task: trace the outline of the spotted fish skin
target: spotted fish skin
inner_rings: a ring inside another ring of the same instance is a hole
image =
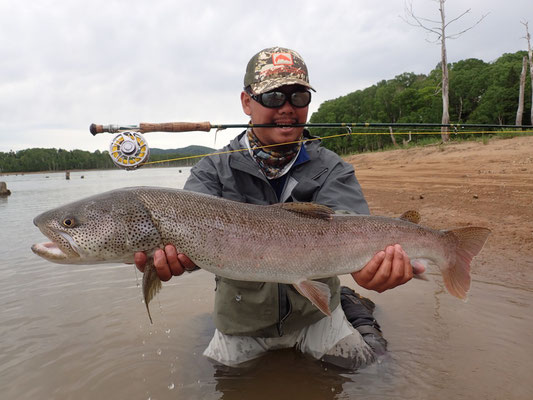
[[[487,228],[469,227],[446,231],[429,229],[403,219],[356,215],[335,215],[327,207],[306,203],[293,203],[265,206],[241,203],[207,195],[175,189],[148,187],[131,187],[99,194],[46,212],[36,217],[33,221],[52,242],[33,245],[32,251],[52,262],[75,264],[133,262],[133,254],[138,251],[146,251],[150,263],[154,251],[171,243],[200,267],[220,276],[239,280],[288,283],[292,284],[326,314],[330,313],[328,306],[329,289],[315,279],[350,273],[360,270],[376,253],[393,244],[399,243],[414,262],[436,265],[441,271],[445,285],[451,294],[464,300],[470,285],[470,262],[483,246],[490,232]],[[143,279],[143,290],[147,304],[156,292],[155,287],[160,284],[155,273],[150,279]]]

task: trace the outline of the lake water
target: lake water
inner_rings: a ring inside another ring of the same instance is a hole
[[[438,275],[430,274],[431,282],[415,281],[383,294],[362,292],[378,303],[377,316],[389,341],[389,352],[379,363],[354,373],[339,370],[309,359],[291,350],[272,352],[252,367],[242,370],[224,370],[212,364],[202,356],[214,329],[211,317],[214,295],[214,275],[201,271],[171,280],[151,304],[154,325],[150,325],[142,299],[140,284],[141,275],[130,265],[69,266],[49,263],[33,254],[29,246],[45,239],[32,222],[33,217],[45,210],[86,196],[121,187],[140,185],[182,187],[189,172],[188,168],[152,169],[73,172],[67,182],[64,173],[1,176],[13,194],[7,198],[0,198],[0,307],[0,398],[5,399],[251,399],[356,399],[533,399],[533,393],[533,291],[474,279],[469,301],[465,304],[444,292]],[[348,277],[342,277],[343,283],[356,286]]]

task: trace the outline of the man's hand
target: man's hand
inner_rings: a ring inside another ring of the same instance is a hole
[[[364,268],[357,272],[352,273],[352,276],[359,286],[369,290],[373,290],[380,293],[406,283],[412,278],[414,273],[419,274],[423,273],[425,269],[422,265],[417,264],[413,267],[410,262],[409,258],[399,244],[393,246],[389,246],[383,251],[378,252],[366,265]]]
[[[157,274],[161,281],[168,281],[173,276],[177,276],[181,275],[186,271],[192,271],[197,267],[184,253],[178,253],[174,245],[166,245],[164,251],[160,249],[157,249],[154,254],[154,264]],[[143,252],[135,252],[134,259],[135,264],[140,271],[144,273],[144,269],[147,259],[147,255]]]

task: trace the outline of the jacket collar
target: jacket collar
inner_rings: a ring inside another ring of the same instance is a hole
[[[266,181],[266,177],[261,173],[256,163],[252,158],[247,150],[247,147],[245,143],[245,138],[246,130],[232,140],[229,145],[230,150],[235,150],[246,149],[238,152],[230,153],[229,158],[230,166],[235,169],[239,170],[260,178]],[[311,160],[316,156],[321,141],[314,138],[307,130],[304,130],[303,135],[304,139],[315,139],[311,141],[306,141],[302,147],[300,152],[292,168],[293,169],[297,166],[306,163]]]

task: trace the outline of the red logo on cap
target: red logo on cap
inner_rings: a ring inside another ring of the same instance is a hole
[[[273,63],[275,66],[282,65],[293,65],[293,61],[292,54],[290,53],[273,53],[272,55],[272,59]]]

